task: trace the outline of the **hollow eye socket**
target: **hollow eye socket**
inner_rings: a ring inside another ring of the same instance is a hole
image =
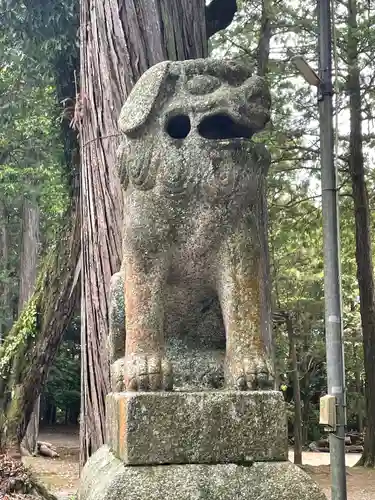
[[[191,128],[191,124],[189,116],[183,114],[179,114],[169,118],[166,125],[166,131],[171,138],[178,139],[183,139],[187,137],[190,132]]]
[[[203,137],[207,139],[223,139],[246,138],[250,139],[254,133],[251,128],[236,122],[229,116],[225,114],[216,114],[204,118],[198,125],[198,133]]]

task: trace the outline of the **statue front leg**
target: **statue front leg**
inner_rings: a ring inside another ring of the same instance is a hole
[[[273,381],[271,364],[266,345],[264,341],[261,308],[261,280],[263,276],[261,269],[260,245],[258,243],[258,238],[252,236],[249,231],[241,230],[231,236],[225,245],[221,254],[219,266],[219,283],[218,290],[226,333],[226,343],[225,381],[227,387],[238,390],[245,390],[266,389],[272,387]]]
[[[125,345],[126,332],[125,331],[125,315],[124,292],[124,272],[121,270],[112,276],[110,284],[109,315],[109,325],[108,348],[110,364],[111,391],[120,392],[124,390],[124,379],[123,375],[124,367]]]
[[[162,263],[151,264],[147,270],[128,255],[125,259],[125,307],[126,317],[125,321],[126,333],[125,362],[125,389],[130,391],[153,390],[171,390],[173,385],[171,366],[165,358],[164,323],[164,289],[165,281]]]

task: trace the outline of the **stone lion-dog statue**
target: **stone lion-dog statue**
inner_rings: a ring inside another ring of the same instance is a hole
[[[177,363],[184,364],[186,370],[199,370],[200,360],[190,354],[205,335],[188,336],[183,327],[166,328],[172,316],[182,321],[196,310],[194,305],[208,297],[216,297],[225,333],[223,340],[223,387],[236,390],[266,389],[272,386],[271,331],[267,259],[265,182],[271,158],[265,146],[253,141],[253,135],[262,130],[270,119],[270,94],[264,80],[237,63],[210,59],[177,62],[164,61],[146,71],[134,87],[121,111],[119,124],[122,135],[118,166],[124,195],[123,222],[123,253],[121,270],[112,277],[111,283],[109,344],[112,379],[112,390],[143,391],[173,390],[175,368],[168,354],[167,343],[178,338],[181,345],[187,337],[193,350],[184,352]],[[215,331],[202,342],[202,348],[217,343],[219,334]]]

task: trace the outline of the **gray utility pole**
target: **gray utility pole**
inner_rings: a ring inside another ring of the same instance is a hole
[[[319,24],[319,75],[317,75],[302,56],[289,54],[293,63],[309,84],[317,87],[320,117],[320,136],[322,200],[324,251],[324,282],[326,349],[328,389],[328,396],[321,399],[321,423],[328,425],[329,435],[332,486],[332,500],[347,500],[345,457],[346,404],[342,317],[341,294],[339,223],[337,181],[337,173],[334,158],[332,64],[332,29],[331,0],[318,0]]]
[[[345,437],[346,415],[342,320],[340,262],[339,223],[337,181],[337,172],[334,159],[333,115],[332,99],[333,95],[332,78],[332,22],[330,0],[318,0],[319,22],[320,82],[319,89],[320,133],[322,189],[323,232],[324,242],[324,276],[325,318],[328,394],[335,397],[337,412],[337,420],[336,429],[329,433],[332,487],[332,500],[347,500],[345,460]]]

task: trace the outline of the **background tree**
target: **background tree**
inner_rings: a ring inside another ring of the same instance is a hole
[[[362,124],[362,108],[360,54],[360,40],[358,26],[358,8],[363,10],[363,6],[356,0],[348,0],[348,29],[347,50],[348,70],[347,89],[349,96],[350,118],[349,162],[354,210],[355,225],[357,274],[358,280],[364,353],[364,363],[366,378],[366,392],[367,426],[364,451],[360,464],[370,467],[375,467],[375,369],[374,365],[375,353],[375,293],[371,238],[371,224],[370,211],[365,174],[365,167],[363,151]]]
[[[275,308],[279,299],[296,320],[297,352],[301,390],[304,440],[312,437],[307,420],[311,420],[318,401],[316,389],[324,390],[325,369],[322,280],[317,274],[314,287],[306,289],[307,302],[300,304],[299,291],[311,269],[308,260],[305,268],[302,251],[315,251],[317,262],[321,263],[321,238],[305,241],[305,231],[314,235],[316,219],[321,225],[320,200],[319,145],[316,95],[295,72],[289,61],[288,49],[303,54],[312,66],[316,68],[317,21],[314,2],[272,2],[268,5],[271,36],[268,76],[273,96],[273,117],[267,140],[273,152],[273,162],[269,178],[270,228]],[[358,350],[358,342],[361,338],[361,327],[356,297],[361,296],[355,276],[358,268],[354,255],[355,242],[353,236],[355,232],[354,211],[351,183],[362,184],[362,198],[359,204],[362,217],[361,230],[357,232],[363,243],[368,242],[367,250],[360,253],[366,267],[361,273],[368,279],[372,277],[370,224],[363,224],[366,207],[363,184],[365,175],[373,187],[373,174],[371,168],[373,137],[363,131],[367,127],[370,132],[373,116],[371,112],[373,63],[370,52],[374,42],[369,27],[374,20],[366,2],[349,2],[349,10],[357,9],[356,25],[343,4],[335,1],[335,72],[337,96],[336,116],[338,121],[337,160],[340,173],[340,188],[344,322],[344,341],[347,347],[346,361],[348,384],[352,387],[361,387],[363,359]],[[223,54],[253,60],[257,53],[256,33],[262,23],[263,2],[249,2],[243,1],[235,22],[226,30],[217,36],[216,45]],[[287,349],[285,331],[277,324],[278,362],[281,380],[285,380]],[[361,395],[352,389],[348,392],[349,424],[353,425],[354,412],[361,408]],[[284,270],[278,255],[283,248],[295,252],[293,262],[289,262],[288,275],[279,281]],[[367,303],[367,322],[373,321],[372,302],[369,298],[370,286],[362,293]],[[357,127],[353,121],[349,128],[350,108],[356,112]],[[313,201],[307,211],[303,211],[303,198]],[[305,223],[300,225],[296,235],[292,226],[305,218]],[[349,89],[354,88],[353,71],[357,76],[356,93]],[[370,380],[375,367],[367,363]],[[363,144],[364,154],[360,162],[360,140]],[[368,201],[369,207],[373,201],[370,189]],[[355,166],[355,175],[351,174],[350,164]],[[298,243],[294,249],[291,243],[294,237]],[[315,430],[320,432],[315,415]],[[312,346],[317,346],[312,357]],[[362,120],[362,130],[359,126],[358,120]],[[287,228],[283,223],[290,220]]]
[[[40,236],[40,212],[36,194],[34,189],[30,194],[30,200],[26,196],[23,201],[21,226],[22,236],[20,262],[20,279],[18,303],[18,315],[22,314],[22,310],[30,299],[34,291],[37,275],[37,267],[39,254]],[[37,440],[39,429],[39,418],[40,398],[38,398],[35,404],[34,409],[29,422],[23,442],[24,446],[29,453],[34,453],[37,448]]]
[[[2,1],[1,16],[2,35],[1,40],[3,57],[0,78],[0,97],[2,104],[0,143],[1,151],[1,188],[13,202],[8,213],[8,221],[17,218],[19,203],[15,203],[17,191],[27,185],[24,181],[31,173],[31,182],[40,187],[39,197],[43,214],[43,233],[46,252],[42,261],[34,293],[23,310],[18,320],[6,336],[0,350],[1,395],[0,406],[0,447],[18,454],[35,401],[41,391],[62,336],[72,316],[77,300],[76,277],[75,273],[80,249],[78,208],[79,198],[76,182],[77,156],[74,144],[74,134],[69,131],[69,121],[64,117],[61,121],[61,127],[64,131],[62,145],[59,138],[59,126],[56,121],[61,114],[59,103],[65,98],[67,89],[72,88],[74,98],[75,88],[71,61],[74,57],[74,37],[69,39],[74,28],[74,8],[66,4],[49,4],[48,10],[42,2],[26,3],[13,1],[11,8]],[[8,224],[8,248],[18,248],[9,245],[12,229]],[[8,271],[12,266],[12,258],[8,259]],[[45,203],[54,199],[55,205]],[[42,152],[36,158],[35,151]],[[55,215],[52,206],[57,207]],[[59,199],[63,204],[58,206]]]

